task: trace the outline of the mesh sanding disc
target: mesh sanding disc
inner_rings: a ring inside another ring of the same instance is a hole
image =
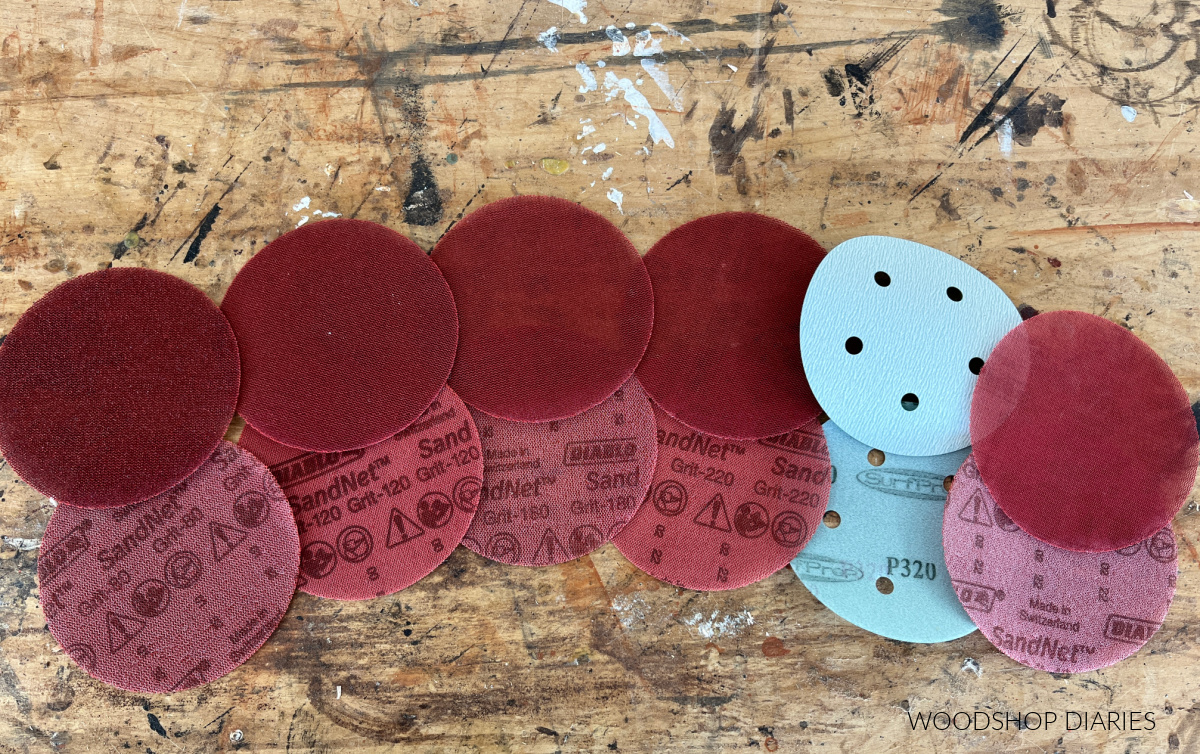
[[[173,276],[145,269],[120,267],[84,275],[57,286],[23,314],[0,348],[0,451],[17,474],[40,492],[59,501],[90,508],[121,506],[148,499],[169,489],[191,475],[218,446],[232,418],[239,388],[238,349],[228,322],[200,290]]]
[[[1072,552],[1048,545],[1028,535],[994,502],[971,455],[956,474],[944,516],[944,544],[947,567],[960,601],[982,632],[1001,651],[1024,665],[1052,672],[1084,672],[1109,666],[1133,654],[1153,636],[1163,622],[1175,592],[1177,561],[1175,537],[1169,524],[1142,541],[1116,551],[1103,553]]]
[[[364,221],[336,219],[311,223],[278,237],[250,260],[235,277],[221,305],[236,334],[242,357],[242,392],[237,410],[262,434],[285,445],[311,451],[341,451],[365,447],[390,438],[418,418],[442,389],[453,362],[457,335],[457,319],[449,288],[434,264],[414,243],[390,229]]]
[[[1124,328],[1085,312],[1061,311],[1041,314],[1024,322],[998,343],[980,377],[972,401],[971,434],[976,462],[996,501],[1022,529],[1043,542],[1079,552],[1106,552],[1140,543],[1168,525],[1185,501],[1195,480],[1198,458],[1197,426],[1186,393],[1165,362],[1152,349]]]
[[[301,548],[299,589],[312,595],[344,600],[363,599],[389,594],[415,583],[442,563],[462,539],[473,518],[481,484],[483,465],[478,433],[463,401],[447,386],[422,416],[397,436],[366,448],[339,452],[304,452],[275,443],[247,425],[238,443],[268,465],[286,495],[299,528]]]
[[[193,475],[168,492],[135,505],[101,511],[59,505],[47,526],[37,565],[42,608],[56,642],[91,676],[119,688],[135,692],[170,693],[214,681],[244,663],[270,636],[283,617],[294,591],[299,559],[298,533],[282,492],[267,468],[250,454],[225,441]]]
[[[461,324],[458,354],[449,383],[468,404],[493,416],[515,421],[540,422],[568,418],[599,404],[630,378],[645,350],[653,322],[653,300],[648,275],[634,247],[618,229],[601,216],[569,201],[541,196],[525,196],[498,201],[476,211],[454,226],[438,243],[432,255],[454,293]]]
[[[656,578],[681,587],[700,590],[733,589],[766,578],[788,564],[810,540],[825,512],[830,490],[831,467],[824,434],[816,421],[790,433],[753,441],[734,441],[707,436],[681,423],[655,406],[659,459],[646,502],[613,543],[636,566]]]
[[[1017,309],[997,285],[966,263],[939,250],[906,240],[880,236],[864,236],[848,240],[831,250],[813,276],[800,322],[800,339],[808,380],[823,409],[848,435],[879,450],[915,456],[944,454],[970,446],[970,401],[981,369],[999,340],[1022,321]]]
[[[825,251],[803,232],[777,220],[749,213],[725,213],[695,219],[669,232],[644,257],[654,289],[656,319],[650,343],[637,375],[656,404],[672,416],[706,433],[731,438],[758,438],[784,433],[811,422],[820,413],[802,367],[797,327],[808,284]]]
[[[942,541],[942,517],[947,495],[945,481],[957,471],[969,451],[965,449],[939,456],[907,456],[885,453],[856,441],[830,421],[822,426],[836,473],[831,489],[828,510],[809,544],[792,563],[792,568],[815,597],[844,619],[871,632],[900,641],[930,643],[954,640],[976,629],[958,601],[945,566]]]
[[[580,415],[560,421],[535,424],[496,419],[480,412],[473,412],[482,438],[484,457],[484,480],[477,513],[463,544],[483,556],[509,564],[539,566],[561,563],[588,554],[621,530],[642,503],[654,471],[656,455],[655,422],[651,404],[637,381],[632,379],[605,401]]]

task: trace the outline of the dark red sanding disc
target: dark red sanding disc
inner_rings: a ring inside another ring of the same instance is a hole
[[[310,451],[341,451],[365,447],[392,437],[423,414],[445,384],[454,359],[458,323],[450,291],[437,268],[417,245],[390,229],[364,221],[335,219],[312,223],[278,237],[252,258],[235,277],[221,305],[238,338],[242,361],[242,390],[238,410],[255,428],[278,443]]]
[[[463,401],[447,386],[418,420],[394,437],[366,448],[339,452],[304,452],[275,443],[247,425],[238,443],[268,465],[286,495],[300,532],[301,554],[299,589],[315,596],[346,600],[366,599],[393,593],[418,581],[443,562],[463,538],[473,518],[482,482],[483,460],[477,429]]]
[[[722,439],[703,434],[667,415],[655,404],[659,458],[646,503],[612,542],[635,566],[658,579],[684,588],[709,591],[733,589],[764,579],[789,564],[811,539],[828,505],[831,482],[831,464],[824,434],[818,421],[788,433],[752,441]]]
[[[670,415],[703,432],[723,437],[750,439],[782,434],[812,422],[820,411],[803,371],[799,341],[799,323],[804,294],[825,250],[805,234],[781,221],[755,214],[738,212],[704,216],[674,229],[653,246],[644,260],[654,286],[655,329],[637,375],[654,401]]]
[[[645,350],[653,323],[653,297],[645,268],[630,241],[606,219],[569,201],[541,196],[524,196],[497,201],[468,215],[439,241],[432,255],[453,291],[461,323],[459,349],[449,383],[470,406],[497,417],[515,421],[542,422],[571,417],[599,404],[630,378]]]
[[[1081,552],[1108,552],[1141,542],[1169,524],[1192,490],[1200,457],[1200,440],[1187,394],[1166,363],[1148,346],[1124,328],[1093,315],[1072,311],[1042,313],[1016,327],[994,348],[981,373],[972,399],[971,430],[974,456],[992,494],[1008,516],[1033,537],[1058,547]]]
[[[943,539],[946,567],[958,598],[980,630],[998,649],[1022,664],[1050,672],[1065,673],[1084,672],[1107,667],[1133,654],[1159,630],[1174,596],[1178,563],[1175,536],[1169,524],[1142,541],[1109,553],[1085,553],[1063,550],[1029,537],[993,500],[972,456],[967,458],[955,476],[943,519]]]
[[[171,275],[140,268],[115,268],[88,274],[57,286],[25,312],[0,347],[0,452],[18,475],[38,491],[58,501],[89,508],[116,507],[142,501],[166,491],[192,474],[218,446],[233,416],[239,385],[238,349],[233,333],[218,308],[197,288]]]
[[[573,418],[538,424],[507,421],[474,411],[482,439],[484,454],[484,484],[477,514],[464,541],[465,546],[490,559],[516,565],[547,566],[580,557],[601,546],[625,526],[642,502],[654,471],[656,455],[654,414],[649,400],[636,380],[631,380],[601,404]]]
[[[241,665],[266,642],[284,616],[294,591],[299,563],[299,539],[284,496],[268,469],[248,452],[225,441],[191,477],[164,494],[134,505],[98,511],[59,505],[47,527],[37,563],[41,606],[55,640],[89,675],[113,686],[132,692],[169,693],[212,682]]]

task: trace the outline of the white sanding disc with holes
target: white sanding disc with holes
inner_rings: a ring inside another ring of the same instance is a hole
[[[939,250],[910,241],[880,236],[867,236],[850,239],[831,250],[821,262],[806,293],[800,323],[800,339],[806,376],[819,404],[836,424],[857,440],[884,451],[915,455],[940,455],[969,446],[969,406],[978,375],[995,345],[1022,320],[1014,305],[997,285],[971,266]]]
[[[826,515],[807,547],[792,562],[792,568],[817,599],[844,619],[868,631],[899,641],[931,643],[953,640],[972,632],[976,627],[959,602],[945,566],[941,533],[947,478],[955,473],[969,452],[967,448],[943,455],[918,457],[884,453],[856,441],[831,422],[823,424],[831,461],[836,471]]]

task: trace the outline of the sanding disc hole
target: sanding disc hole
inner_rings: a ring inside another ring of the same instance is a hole
[[[871,449],[867,455],[868,462],[873,466],[882,466],[886,459],[884,451],[877,449]]]
[[[824,525],[831,529],[834,529],[841,525],[841,517],[836,511],[830,510],[824,514],[822,521]]]
[[[874,279],[877,284],[882,287],[887,287],[891,281],[890,276],[885,272],[879,271],[874,274]]]
[[[919,404],[919,397],[912,393],[908,393],[901,397],[901,405],[904,410],[909,411],[915,410]]]
[[[979,375],[984,365],[984,360],[978,357],[974,357],[969,362],[969,368],[972,373],[976,375]]]
[[[860,354],[863,348],[863,343],[861,339],[857,337],[849,337],[845,343],[845,347],[848,353],[855,355]]]
[[[951,492],[954,481],[954,475],[949,475],[944,478],[943,483],[943,487],[947,493]]]
[[[888,577],[879,577],[876,581],[876,587],[879,592],[885,595],[890,595],[894,590],[894,584]]]
[[[959,288],[951,286],[946,289],[947,296],[954,302],[960,302],[963,298],[963,294]]]

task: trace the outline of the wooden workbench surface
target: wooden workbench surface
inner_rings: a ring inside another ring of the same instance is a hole
[[[219,301],[235,273],[256,250],[290,228],[334,214],[388,224],[428,249],[462,214],[500,197],[538,192],[575,200],[615,221],[643,252],[670,228],[722,209],[758,211],[796,224],[828,247],[857,234],[890,233],[946,249],[988,274],[1022,307],[1085,310],[1124,324],[1164,356],[1195,400],[1200,392],[1200,358],[1193,312],[1200,185],[1196,169],[1200,10],[1185,1],[1043,0],[997,5],[991,0],[745,2],[589,0],[474,0],[5,0],[0,6],[0,334],[37,298],[68,277],[108,266],[145,266],[179,275]],[[56,648],[37,604],[36,549],[53,506],[2,468],[0,480],[0,751],[385,751],[399,741],[417,750],[605,751],[974,749],[1159,751],[1200,749],[1198,614],[1200,523],[1193,498],[1175,523],[1181,549],[1178,594],[1162,631],[1137,655],[1105,671],[1057,677],[1018,666],[977,634],[940,646],[907,645],[865,634],[821,607],[787,569],[752,587],[712,594],[679,591],[639,573],[610,546],[557,568],[525,569],[491,563],[461,548],[434,574],[397,596],[345,604],[298,595],[277,634],[244,667],[206,687],[161,698],[119,692],[89,678]],[[906,711],[1153,711],[1155,730],[1026,731],[913,733]]]

